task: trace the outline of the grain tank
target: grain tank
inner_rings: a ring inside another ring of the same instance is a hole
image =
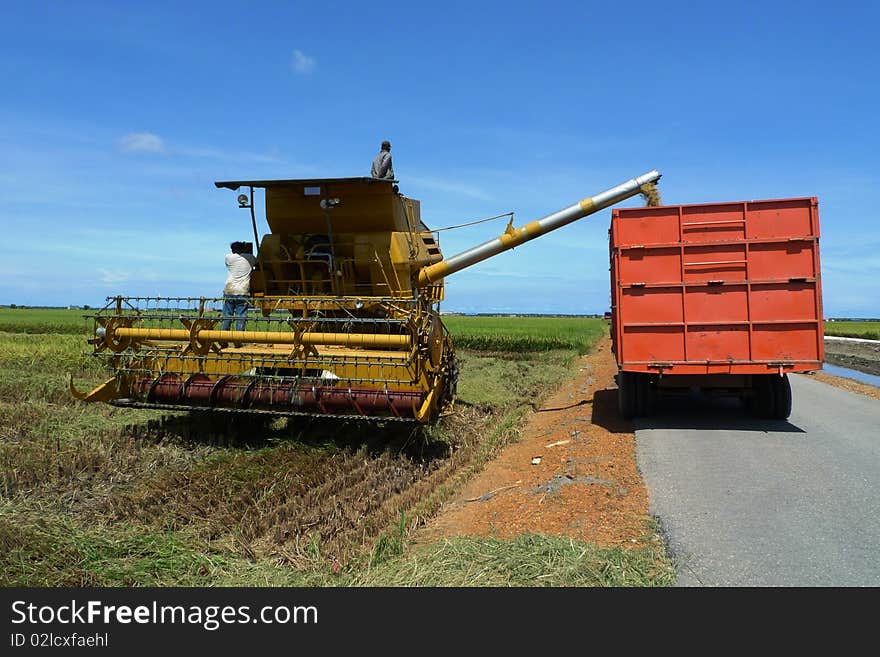
[[[433,422],[453,401],[458,374],[452,341],[439,313],[447,276],[637,194],[661,176],[653,170],[517,229],[512,224],[497,238],[444,260],[436,235],[423,223],[419,201],[399,193],[395,181],[361,178],[216,182],[216,187],[237,191],[239,207],[249,210],[258,247],[251,282],[250,312],[243,330],[223,330],[222,298],[108,297],[107,305],[94,315],[93,354],[105,361],[113,376],[90,392],[80,393],[70,381],[71,393],[84,401],[163,409],[216,409],[289,415],[324,415]],[[271,232],[258,240],[253,190],[265,190],[265,217]]]

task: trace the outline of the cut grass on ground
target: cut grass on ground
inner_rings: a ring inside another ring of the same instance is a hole
[[[661,586],[670,584],[674,578],[674,571],[663,555],[650,548],[635,550],[619,548],[600,548],[565,538],[530,534],[507,540],[462,537],[444,540],[419,548],[400,558],[388,561],[373,569],[352,577],[347,585],[376,586],[473,586],[479,587],[538,586]]]
[[[662,585],[669,582],[669,564],[663,554],[642,550],[603,550],[562,539],[534,536],[507,541],[464,538],[416,548],[408,546],[410,537],[460,486],[518,434],[529,409],[569,375],[577,352],[584,352],[608,327],[602,320],[566,318],[452,317],[448,321],[460,358],[459,404],[455,413],[421,435],[360,422],[350,426],[331,421],[230,422],[228,414],[164,413],[74,402],[66,390],[65,374],[72,371],[80,382],[104,379],[84,340],[82,311],[0,309],[0,585],[185,585],[410,586]]]
[[[174,585],[191,586],[204,585],[228,574],[229,570],[247,566],[239,556],[212,554],[180,535],[168,532],[145,532],[123,527],[111,531],[100,527],[87,527],[66,518],[42,512],[14,510],[6,503],[0,506],[0,586],[165,586]]]
[[[0,507],[0,586],[194,586],[210,584],[245,586],[434,586],[438,587],[629,586],[665,586],[674,580],[674,570],[665,556],[652,549],[601,548],[564,538],[527,534],[508,541],[467,537],[446,539],[385,560],[369,569],[356,565],[340,570],[329,564],[304,572],[264,560],[254,562],[235,554],[216,551],[185,536],[170,532],[140,532],[122,528],[112,532],[100,527],[85,528],[63,518],[11,511],[7,504]]]

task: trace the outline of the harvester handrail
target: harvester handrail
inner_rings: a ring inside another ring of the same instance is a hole
[[[372,317],[322,317],[318,316],[302,317],[264,317],[247,315],[245,319],[249,323],[253,322],[270,324],[275,323],[287,324],[294,323],[328,323],[351,324],[395,324],[402,325],[407,323],[407,319]],[[155,314],[139,313],[135,315],[129,315],[132,319],[143,320],[177,321],[181,319],[192,319],[199,316],[194,310],[191,315],[185,315],[178,312],[170,312],[166,314]],[[242,316],[230,315],[211,315],[211,319],[230,319],[241,320]],[[103,318],[107,315],[93,314],[84,314],[86,318]],[[209,311],[213,313],[220,311]]]

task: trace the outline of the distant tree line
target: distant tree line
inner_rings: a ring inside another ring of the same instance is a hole
[[[81,306],[77,305],[57,306],[37,306],[21,305],[13,303],[5,305],[0,303],[0,308],[17,309],[40,309],[63,310],[90,310],[91,306],[87,304]]]

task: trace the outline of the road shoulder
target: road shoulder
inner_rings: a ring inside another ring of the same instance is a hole
[[[808,376],[823,383],[874,399],[880,400],[880,388],[875,386],[843,377],[834,376],[821,371],[804,376]]]
[[[475,536],[509,538],[528,533],[562,536],[602,546],[642,547],[657,540],[648,511],[647,492],[636,465],[634,437],[631,424],[618,418],[616,407],[615,365],[607,338],[599,342],[590,354],[580,357],[576,376],[567,381],[528,418],[520,439],[507,447],[478,475],[468,482],[428,525],[417,539],[420,543],[456,536]]]

